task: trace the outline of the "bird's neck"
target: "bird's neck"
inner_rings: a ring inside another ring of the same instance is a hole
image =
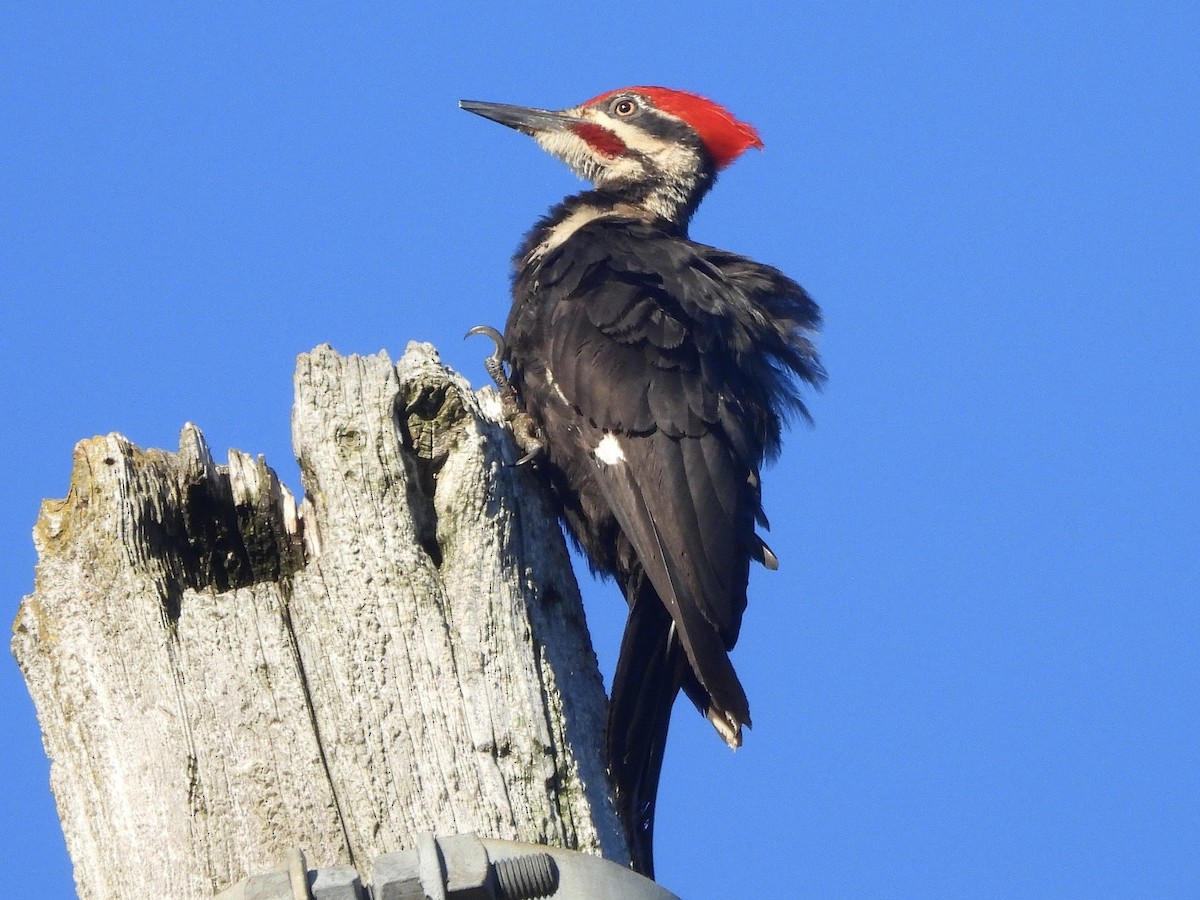
[[[620,190],[601,188],[574,194],[555,206],[529,232],[515,259],[518,266],[537,262],[559,247],[578,230],[599,218],[632,218],[653,224],[681,238],[688,236],[688,223],[700,200],[698,196],[694,199],[665,196],[655,191],[634,186]]]
[[[627,203],[644,209],[661,219],[685,231],[700,202],[712,184],[711,179],[706,180],[701,177],[702,173],[689,172],[683,175],[667,179],[639,182],[625,186],[614,192],[622,195]]]
[[[662,214],[670,209],[662,205],[652,202],[653,198],[638,191],[595,189],[569,196],[550,210],[530,232],[514,260],[520,266],[538,262],[560,246],[581,228],[593,221],[604,218],[618,218],[640,220],[654,224],[681,237],[687,237],[687,226],[691,213],[676,209],[674,217]]]

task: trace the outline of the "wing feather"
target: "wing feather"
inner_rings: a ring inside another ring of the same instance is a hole
[[[748,722],[747,701],[726,653],[736,640],[745,606],[749,559],[768,559],[753,528],[762,514],[756,473],[777,445],[782,417],[790,409],[802,409],[790,384],[792,374],[815,384],[824,377],[806,336],[817,324],[817,310],[800,287],[778,271],[705,246],[641,220],[605,218],[587,224],[547,256],[532,276],[534,297],[510,319],[515,375],[520,382],[522,354],[549,369],[546,382],[568,409],[548,425],[562,430],[549,436],[550,446],[572,456],[566,465],[592,482],[673,620],[694,674],[717,706]],[[594,457],[597,446],[609,434],[618,440],[625,459],[615,464]]]
[[[712,600],[697,592],[696,578],[684,567],[696,562],[696,558],[672,542],[679,542],[680,529],[676,526],[668,533],[649,506],[631,464],[604,467],[599,483],[623,530],[635,547],[647,575],[669,612],[693,671],[711,698],[712,706],[722,715],[742,723],[749,723],[748,701],[727,653],[726,643],[709,615]]]

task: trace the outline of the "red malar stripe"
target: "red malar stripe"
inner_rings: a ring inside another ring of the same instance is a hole
[[[572,131],[584,140],[597,152],[607,157],[612,158],[625,155],[628,151],[627,147],[615,134],[601,126],[588,122],[579,122],[570,126]]]

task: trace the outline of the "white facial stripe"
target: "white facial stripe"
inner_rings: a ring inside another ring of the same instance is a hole
[[[606,465],[612,466],[625,462],[625,455],[615,435],[607,433],[597,446],[594,452],[597,459]]]
[[[590,117],[599,125],[613,132],[628,147],[644,153],[652,153],[661,146],[661,140],[648,133],[635,127],[624,120],[612,117],[605,113],[597,111]]]
[[[628,121],[613,117],[603,112],[598,112],[591,117],[599,124],[613,132],[630,148],[654,158],[660,169],[672,173],[684,173],[694,171],[698,160],[696,152],[690,147],[658,137],[631,124]]]

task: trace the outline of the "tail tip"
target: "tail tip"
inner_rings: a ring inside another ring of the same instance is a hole
[[[743,724],[749,727],[749,721],[743,722],[731,713],[711,707],[705,714],[720,736],[732,750],[738,749],[742,744],[742,730]]]

